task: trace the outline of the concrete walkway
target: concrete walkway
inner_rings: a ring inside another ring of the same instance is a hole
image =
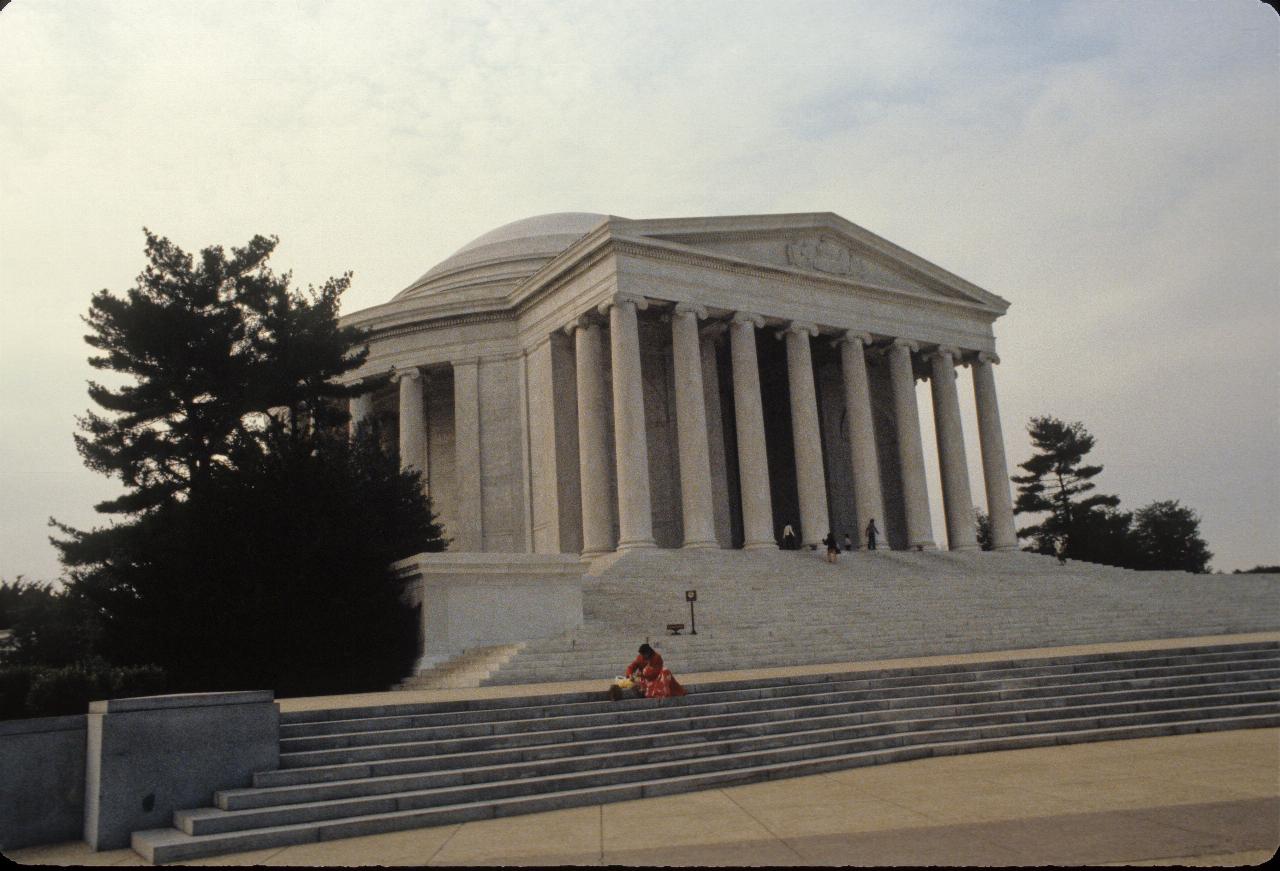
[[[1266,862],[1280,845],[1280,729],[1257,729],[942,757],[679,795],[222,856],[189,863],[195,865],[273,865],[332,866],[371,865],[990,865],[1171,864],[1246,865]],[[131,849],[94,853],[81,843],[12,850],[8,857],[22,864],[143,865]],[[431,691],[432,700],[456,694],[510,695],[554,691],[551,686]],[[344,704],[400,702],[397,693],[341,698]],[[337,700],[282,700],[282,708],[332,707]],[[1133,642],[1153,649],[1208,641],[1180,639],[1164,642]],[[1130,645],[1091,645],[1089,651],[1135,648]],[[938,657],[920,661],[974,661],[968,657]]]

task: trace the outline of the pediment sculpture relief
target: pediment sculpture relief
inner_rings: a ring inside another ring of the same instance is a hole
[[[810,238],[786,244],[787,261],[793,266],[842,275],[852,275],[860,273],[860,262],[854,258],[850,249],[840,242],[827,236],[822,236],[816,239]]]
[[[786,246],[786,257],[789,264],[801,268],[850,277],[863,282],[920,290],[926,290],[920,283],[877,263],[869,261],[855,254],[852,249],[838,239],[826,235],[789,242]]]

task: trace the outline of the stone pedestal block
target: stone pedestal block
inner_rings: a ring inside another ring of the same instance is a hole
[[[96,850],[128,847],[133,831],[172,826],[174,810],[211,805],[215,790],[250,787],[253,773],[277,769],[279,762],[279,713],[271,690],[144,697],[91,702],[88,717],[84,809],[84,840]]]

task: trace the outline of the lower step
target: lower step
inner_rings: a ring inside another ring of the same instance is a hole
[[[927,757],[1119,739],[1140,738],[1231,729],[1280,726],[1280,714],[1273,714],[1003,737],[949,742],[925,743],[905,747],[627,783],[414,810],[400,811],[211,835],[193,836],[172,828],[134,832],[131,846],[146,860],[157,863],[174,862],[231,852],[277,847],[572,807],[636,799]]]

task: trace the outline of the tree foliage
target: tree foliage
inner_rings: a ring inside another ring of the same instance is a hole
[[[1120,510],[1117,496],[1095,494],[1093,480],[1102,470],[1102,465],[1085,465],[1085,458],[1096,442],[1079,421],[1068,424],[1050,416],[1032,418],[1028,427],[1036,453],[1020,466],[1027,474],[1011,477],[1019,487],[1014,513],[1046,514],[1040,521],[1018,529],[1018,536],[1032,539],[1026,550],[1047,554],[1054,554],[1056,541],[1065,540],[1067,558],[1137,569],[1207,571],[1211,554],[1199,533],[1199,516],[1176,501],[1156,501],[1133,513]]]
[[[1154,501],[1134,513],[1132,537],[1138,568],[1179,570],[1196,573],[1206,572],[1212,555],[1199,533],[1200,517],[1191,509],[1179,504],[1178,500]]]
[[[276,275],[266,263],[278,241],[259,235],[228,254],[220,245],[204,249],[198,261],[168,240],[145,230],[147,266],[123,297],[104,289],[94,295],[86,322],[91,331],[84,339],[99,353],[88,360],[92,367],[125,376],[130,382],[115,388],[91,381],[88,394],[104,413],[89,411],[80,419],[76,443],[89,468],[118,477],[129,492],[97,506],[103,512],[136,513],[201,486],[232,454],[259,444],[269,413],[282,411],[291,420],[313,419],[319,425],[331,424],[338,413],[331,403],[356,391],[333,380],[360,365],[367,353],[358,331],[337,326],[338,299],[349,284],[349,275],[330,279],[320,287],[297,292],[290,289],[290,274]]]
[[[989,514],[980,507],[974,506],[975,517],[976,537],[981,550],[990,551],[994,549],[994,540]]]
[[[61,546],[65,563],[89,567],[75,574],[75,588],[103,614],[102,654],[119,664],[157,663],[170,672],[175,689],[271,688],[284,695],[383,689],[408,673],[417,651],[417,622],[388,566],[394,561],[421,552],[445,548],[417,473],[404,473],[367,430],[353,443],[335,432],[299,441],[278,428],[270,451],[230,470],[220,470],[189,499],[171,501],[127,527],[73,533]]]
[[[19,577],[15,582],[0,582],[0,628],[9,630],[10,634],[0,656],[5,664],[68,666],[84,661],[91,656],[98,633],[96,616],[83,600],[67,589],[57,589],[49,583],[27,581]]]
[[[126,295],[95,294],[88,318],[93,367],[113,373],[124,386],[90,385],[90,396],[102,411],[82,417],[77,443],[89,467],[121,479],[127,494],[97,506],[100,512],[128,516],[86,532],[50,521],[63,535],[53,540],[68,571],[69,595],[93,614],[100,637],[95,650],[116,666],[162,666],[172,690],[270,688],[283,695],[381,689],[405,675],[417,650],[417,623],[389,566],[395,559],[446,547],[417,473],[402,472],[395,456],[382,448],[376,426],[363,426],[355,441],[348,439],[344,398],[357,392],[336,381],[364,360],[363,333],[338,326],[338,306],[348,275],[298,294],[266,265],[277,240],[258,236],[240,249],[206,248],[197,260],[148,230],[147,266]]]
[[[1093,493],[1095,486],[1092,480],[1104,469],[1101,465],[1085,465],[1084,460],[1096,442],[1080,422],[1066,423],[1052,416],[1031,418],[1028,429],[1035,452],[1031,458],[1019,465],[1027,474],[1011,476],[1018,490],[1014,513],[1048,514],[1043,520],[1018,529],[1017,536],[1032,539],[1030,550],[1046,554],[1053,553],[1056,540],[1066,536],[1068,558],[1084,559],[1074,542],[1098,524],[1113,528],[1118,518],[1097,514],[1100,509],[1117,507],[1120,500],[1116,496]]]

